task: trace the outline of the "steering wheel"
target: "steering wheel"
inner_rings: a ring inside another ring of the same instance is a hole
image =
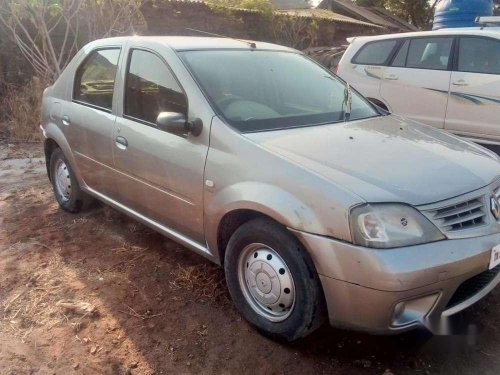
[[[237,101],[242,100],[242,98],[232,94],[225,94],[223,98],[219,100],[216,101],[220,108],[224,110],[225,109],[231,104]]]

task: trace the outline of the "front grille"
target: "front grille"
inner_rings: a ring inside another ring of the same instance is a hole
[[[474,199],[462,202],[452,205],[428,211],[430,219],[444,232],[454,232],[474,228],[485,224],[486,220],[486,215],[483,198]]]
[[[446,308],[450,308],[455,306],[471,298],[482,290],[491,283],[500,271],[500,264],[494,268],[490,270],[481,273],[467,280],[460,285],[457,289],[448,303]]]

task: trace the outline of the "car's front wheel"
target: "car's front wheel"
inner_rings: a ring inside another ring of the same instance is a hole
[[[240,312],[252,325],[265,334],[276,339],[290,341],[306,336],[321,325],[325,316],[324,299],[319,279],[311,259],[299,242],[281,225],[268,218],[259,218],[246,223],[236,230],[229,241],[225,257],[225,271],[228,287],[233,301]]]
[[[50,159],[50,177],[55,197],[61,208],[69,212],[76,213],[90,205],[93,199],[80,189],[78,182],[65,156],[61,149],[57,148],[52,153]]]

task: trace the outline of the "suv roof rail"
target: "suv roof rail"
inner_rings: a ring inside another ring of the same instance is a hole
[[[484,27],[495,26],[500,26],[500,16],[483,16],[479,17],[476,17],[475,22],[479,24]]]

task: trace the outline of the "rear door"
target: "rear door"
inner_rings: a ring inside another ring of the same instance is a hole
[[[451,78],[450,94],[445,124],[445,128],[454,132],[488,140],[500,140],[500,40],[481,36],[464,36],[459,38],[458,52]]]
[[[73,85],[72,100],[64,103],[62,114],[63,130],[73,151],[80,173],[85,183],[91,188],[104,194],[111,194],[112,178],[110,172],[113,162],[111,138],[116,117],[113,112],[114,90],[116,74],[121,52],[121,47],[102,47],[90,52],[77,69]]]
[[[454,37],[420,37],[405,40],[401,45],[390,66],[386,69],[381,83],[380,96],[389,105],[391,112],[443,129],[445,118],[451,72],[451,55]]]

